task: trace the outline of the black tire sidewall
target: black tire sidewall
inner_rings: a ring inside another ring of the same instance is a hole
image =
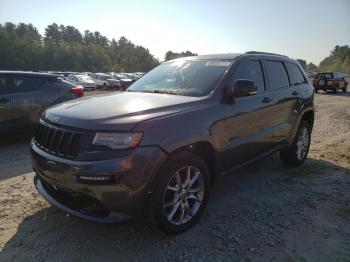
[[[151,197],[151,211],[152,221],[155,226],[162,231],[171,234],[181,233],[181,232],[185,231],[191,227],[199,220],[203,213],[207,204],[210,188],[210,177],[208,168],[204,161],[199,157],[195,154],[190,152],[181,152],[170,157],[169,159],[161,169],[156,179],[153,191]],[[194,217],[189,221],[182,225],[174,225],[167,220],[163,211],[163,199],[165,188],[173,174],[178,170],[185,166],[194,166],[200,169],[203,175],[204,185],[204,194],[200,209],[198,211]]]

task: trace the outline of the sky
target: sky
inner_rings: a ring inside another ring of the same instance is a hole
[[[180,52],[188,50],[200,54],[229,53],[239,53],[253,50],[277,53],[287,55],[293,58],[301,58],[317,64],[328,55],[335,45],[350,45],[350,0],[214,0],[139,1],[129,0],[70,1],[30,0],[25,1],[13,0],[0,0],[0,23],[10,22],[15,23],[32,23],[44,35],[46,25],[54,23],[74,26],[83,33],[84,30],[97,31],[111,39],[118,39],[124,36],[135,44],[145,46],[157,58],[162,61],[167,51]]]

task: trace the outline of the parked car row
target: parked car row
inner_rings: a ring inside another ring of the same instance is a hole
[[[126,90],[129,86],[142,76],[145,74],[143,72],[129,73],[118,73],[112,72],[106,73],[76,72],[57,72],[50,72],[55,74],[70,82],[81,85],[87,90],[103,89],[107,90],[110,89],[114,89],[122,91]]]

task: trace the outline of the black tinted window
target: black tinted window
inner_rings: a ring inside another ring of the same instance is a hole
[[[11,88],[12,84],[11,79],[7,76],[1,76],[0,74],[0,94],[4,94],[9,93],[11,92]]]
[[[285,63],[289,76],[291,85],[295,85],[304,84],[305,82],[305,80],[298,66],[294,64],[290,63]]]
[[[260,62],[258,61],[244,61],[239,64],[239,65],[234,75],[234,80],[243,79],[251,80],[255,81],[255,84],[258,90],[258,91],[263,92],[265,89],[264,79],[262,71]]]
[[[45,81],[45,79],[44,78],[34,77],[22,76],[24,77],[17,76],[11,80],[11,83],[13,92],[25,92],[32,91],[36,90],[42,86]]]
[[[317,79],[331,79],[333,78],[333,74],[331,73],[319,73],[314,77]]]
[[[269,82],[272,90],[280,89],[281,88],[287,87],[289,86],[289,82],[288,77],[286,71],[282,62],[272,61],[266,61],[266,65]]]

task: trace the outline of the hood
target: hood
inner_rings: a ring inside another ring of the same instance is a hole
[[[124,92],[121,93],[84,98],[63,103],[50,108],[46,111],[44,117],[50,121],[61,125],[92,130],[111,130],[130,131],[140,122],[150,119],[187,110],[193,107],[196,101],[202,100],[201,98],[163,94],[144,93],[136,92]]]

